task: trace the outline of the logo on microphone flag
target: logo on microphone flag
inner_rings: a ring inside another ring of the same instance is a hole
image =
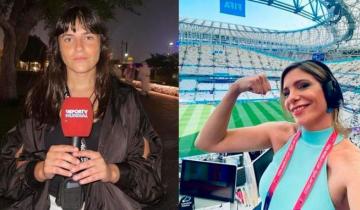
[[[76,136],[81,137],[85,137],[89,136],[91,131],[93,119],[93,113],[91,101],[87,98],[75,97],[69,97],[64,100],[61,109],[61,124],[63,132],[65,137],[72,137]]]

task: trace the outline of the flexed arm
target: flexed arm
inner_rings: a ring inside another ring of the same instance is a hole
[[[267,123],[256,126],[242,128],[231,130],[227,130],[228,125],[232,109],[238,96],[242,93],[248,91],[258,94],[264,94],[271,89],[269,82],[264,74],[250,77],[241,78],[232,84],[229,90],[206,122],[195,143],[198,148],[209,151],[216,152],[235,152],[249,150],[255,150],[271,146],[270,138],[268,131],[273,127],[272,123]]]

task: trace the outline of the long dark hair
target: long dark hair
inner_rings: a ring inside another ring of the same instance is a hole
[[[49,65],[44,72],[36,85],[29,92],[25,101],[25,116],[31,118],[38,120],[41,124],[45,123],[50,124],[56,123],[59,119],[59,114],[62,103],[64,99],[64,92],[66,89],[67,74],[65,65],[61,57],[58,40],[58,37],[70,28],[74,32],[76,19],[87,30],[92,33],[100,35],[101,41],[101,49],[99,60],[96,66],[95,94],[99,103],[98,110],[95,117],[100,117],[104,114],[108,101],[110,93],[110,78],[109,80],[110,72],[109,65],[110,55],[108,45],[108,41],[106,29],[102,23],[100,18],[91,10],[86,7],[81,6],[77,6],[69,9],[59,18],[54,29],[50,34],[48,58],[49,60]]]

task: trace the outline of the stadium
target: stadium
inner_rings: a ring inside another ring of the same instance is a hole
[[[211,20],[196,19],[187,17],[179,17],[179,78],[180,86],[179,93],[180,97],[179,118],[179,159],[190,158],[194,159],[204,157],[204,152],[195,148],[194,142],[200,130],[211,113],[227,91],[231,83],[241,77],[265,73],[270,80],[271,90],[265,96],[249,93],[241,94],[232,112],[229,128],[256,125],[265,121],[293,120],[283,112],[279,100],[280,76],[284,68],[293,62],[308,59],[314,59],[322,61],[328,65],[339,82],[344,96],[344,102],[341,112],[341,118],[346,127],[351,128],[351,140],[360,147],[360,125],[359,121],[360,111],[360,5],[357,0],[349,0],[341,1],[335,0],[295,1],[249,0],[256,3],[266,5],[301,16],[313,22],[312,26],[293,30],[276,30],[242,25]],[[238,113],[242,113],[240,118]]]

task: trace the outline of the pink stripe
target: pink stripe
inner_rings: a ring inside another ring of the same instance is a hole
[[[301,135],[301,133],[299,130],[294,137],[283,159],[275,176],[271,185],[270,186],[269,191],[272,196],[273,194],[284,172],[291,157],[293,153],[297,143]]]
[[[320,156],[310,176],[307,181],[306,185],[304,186],[303,190],[298,199],[295,205],[294,210],[297,209],[301,209],[301,208],[304,204],[308,196],[309,195],[318,175],[319,175],[322,166],[327,156],[331,150],[336,139],[337,135],[338,134],[334,131],[328,140],[320,155]]]
[[[312,171],[303,190],[298,199],[295,205],[294,210],[301,210],[301,208],[305,202],[321,170],[321,168],[327,156],[331,150],[338,134],[334,131],[329,138],[322,151],[315,166]],[[270,195],[270,201],[273,194],[282,177],[294,151],[297,143],[301,135],[300,129],[294,137],[282,161],[272,182],[269,188],[267,195]],[[270,203],[267,203],[266,207],[269,207]]]

